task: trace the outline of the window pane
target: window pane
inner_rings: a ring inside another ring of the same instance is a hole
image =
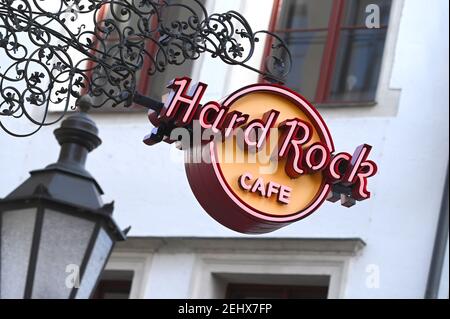
[[[93,297],[93,299],[128,299],[130,295],[131,287],[131,281],[115,280],[101,280],[98,285]]]
[[[25,289],[29,262],[35,226],[36,214],[36,209],[30,209],[7,211],[9,212],[0,212],[0,278],[1,282],[0,289],[0,299],[19,299],[23,298]]]
[[[131,288],[134,275],[134,271],[114,270],[105,270],[102,274],[99,282],[91,299],[128,299],[130,296]]]
[[[80,287],[76,294],[76,299],[84,299],[89,298],[96,283],[97,279],[104,267],[108,257],[113,245],[113,241],[104,229],[100,229],[100,231],[98,235],[90,257],[83,274],[81,280]]]
[[[308,99],[312,100],[315,95],[317,84],[319,79],[321,62],[326,40],[327,33],[322,31],[320,32],[304,32],[286,33],[284,39],[291,52],[293,62],[292,69],[286,80],[286,85],[297,91]]]
[[[149,96],[157,100],[161,100],[161,98],[167,91],[167,86],[171,80],[178,77],[189,76],[192,72],[193,64],[193,60],[187,57],[183,59],[181,54],[181,50],[177,50],[180,55],[177,61],[184,61],[181,65],[172,64],[167,66],[163,72],[157,72],[148,78],[148,87],[143,90],[141,94]],[[171,29],[172,22],[177,21],[187,22],[191,18],[193,13],[187,7],[191,8],[200,19],[201,20],[204,18],[201,10],[201,7],[191,0],[172,0],[168,3],[176,4],[163,10],[162,11],[162,22],[166,28]],[[140,81],[145,81],[145,77],[147,77],[146,70],[142,70],[140,73]],[[183,30],[186,34],[194,34],[195,30],[188,26],[187,29]],[[176,44],[182,47],[182,42],[177,42],[175,41],[171,48],[177,48]],[[163,55],[161,52],[158,58],[163,61]],[[205,0],[199,0],[201,4],[205,5]],[[158,50],[156,45],[154,55],[156,55]]]
[[[292,68],[286,80],[286,85],[297,91],[309,99],[313,99],[315,94],[320,72],[320,68],[327,35],[328,26],[333,0],[284,0],[279,16],[277,28],[280,36],[284,39],[292,54]]]
[[[159,100],[167,91],[167,86],[170,81],[177,77],[188,76],[192,73],[193,61],[188,55],[184,59],[180,48],[183,47],[183,42],[174,40],[170,49],[175,49],[178,56],[177,61],[182,65],[168,64],[164,70],[159,70],[155,72],[156,67],[154,61],[144,55],[143,67],[134,73],[136,78],[129,77],[128,80],[132,82],[136,81],[136,91],[141,94]],[[142,34],[140,30],[144,29],[143,25],[144,21],[137,14],[132,12],[130,16],[126,15],[122,18],[123,22],[117,21],[114,17],[113,13],[110,9],[105,18],[115,20],[119,27],[118,31],[114,30],[108,37],[106,44],[107,48],[98,48],[102,51],[107,51],[109,58],[105,58],[107,65],[114,65],[114,59],[121,57],[129,51],[118,46],[119,33],[124,33],[133,44],[133,57],[140,53],[141,43],[150,54],[160,62],[165,62],[165,55],[161,51],[157,57],[159,45],[152,45],[153,41],[147,39],[143,44]],[[169,0],[168,4],[174,4],[174,6],[166,6],[159,12],[161,21],[159,27],[163,24],[166,28],[170,29],[177,28],[177,24],[171,24],[175,21],[187,22],[191,20],[192,14],[192,8],[201,20],[203,19],[202,14],[201,7],[191,0]],[[108,93],[116,95],[125,88],[111,85],[107,80],[107,72],[104,70],[97,70],[93,76],[95,83],[100,86]],[[133,108],[126,108],[122,107],[112,108],[113,102],[109,101],[100,108],[94,110],[99,112],[122,111],[132,110],[136,111],[147,111],[144,107],[139,106],[135,104]],[[150,19],[152,21],[148,21],[151,32],[151,36],[155,41],[159,41],[159,34],[156,32],[158,25],[153,24],[157,21]],[[103,94],[99,96],[94,97],[94,104],[99,105],[107,100],[107,95]],[[115,11],[116,16],[121,16],[121,12],[123,5],[113,3],[112,7]],[[143,61],[137,58],[124,59],[133,66],[137,65]],[[140,9],[144,12],[148,12],[152,6],[145,1],[141,1],[144,7]],[[193,34],[195,29],[189,26],[182,31],[187,34]],[[131,31],[124,28],[132,28],[138,36],[127,34]],[[198,2],[204,5],[206,0],[199,0]],[[157,15],[152,15],[155,19]]]
[[[283,7],[279,16],[278,30],[293,29],[327,28],[332,5],[332,0],[285,0],[283,3]]]
[[[385,27],[389,18],[390,1],[377,1],[367,0],[355,1],[356,0],[347,2],[344,26],[359,26],[354,28],[343,28],[340,33],[340,36],[330,93],[328,100],[332,102],[374,101],[380,72],[383,53],[387,29]],[[369,29],[364,27],[367,14],[364,9],[370,3],[378,4],[380,7],[380,24],[381,28],[375,28]]]
[[[68,299],[72,290],[72,286],[67,284],[68,273],[66,269],[68,265],[81,266],[84,257],[87,251],[88,245],[95,226],[93,221],[51,210],[45,210],[43,220],[35,273],[40,275],[34,278],[33,288],[31,297],[37,299]]]

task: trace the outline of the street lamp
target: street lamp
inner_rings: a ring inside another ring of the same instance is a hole
[[[112,218],[113,204],[103,204],[101,198],[103,192],[96,180],[88,173],[84,167],[88,153],[101,144],[96,125],[85,112],[78,112],[66,118],[54,133],[61,147],[58,161],[42,169],[30,172],[31,176],[22,184],[0,202],[0,298],[89,298],[106,263],[116,241],[125,240],[125,235],[118,227]]]

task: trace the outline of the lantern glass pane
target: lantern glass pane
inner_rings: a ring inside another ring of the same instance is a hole
[[[25,288],[34,230],[37,208],[28,208],[30,209],[8,211],[0,213],[0,226],[1,224],[0,234],[0,299],[20,299],[24,297]]]
[[[73,287],[78,285],[79,272],[83,259],[87,252],[88,245],[95,226],[94,221],[89,220],[51,210],[45,210],[43,221],[33,287],[32,298],[47,299],[68,299]]]
[[[76,295],[76,299],[85,299],[89,298],[100,275],[106,262],[114,243],[108,234],[104,229],[100,229],[100,231],[93,249],[84,274],[82,278],[80,287]]]

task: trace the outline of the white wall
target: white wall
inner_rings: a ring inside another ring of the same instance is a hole
[[[274,237],[361,237],[367,244],[360,256],[353,259],[345,297],[421,298],[424,294],[448,158],[448,117],[449,113],[448,76],[448,2],[440,0],[427,1],[425,10],[423,0],[405,0],[395,50],[393,69],[389,70],[391,87],[402,89],[397,112],[373,115],[369,112],[355,112],[346,109],[321,111],[331,130],[337,150],[351,151],[361,143],[371,144],[374,148],[371,157],[378,163],[379,173],[369,181],[369,186],[374,198],[349,209],[328,202],[310,217],[268,235]],[[140,140],[150,130],[145,114],[94,114],[104,144],[88,158],[88,170],[96,177],[106,194],[105,198],[116,202],[115,217],[122,227],[132,226],[131,236],[244,236],[220,226],[202,210],[189,189],[182,163],[172,163],[172,146],[163,144],[148,148]],[[16,139],[0,133],[0,151],[2,162],[0,177],[0,197],[4,196],[27,177],[26,171],[42,167],[57,159],[58,146],[52,135],[53,126],[30,138]],[[209,97],[218,99],[223,95],[230,93],[233,87],[243,85],[257,78],[236,66],[231,70],[218,61],[207,59],[197,65],[198,80],[210,84]],[[251,22],[263,28],[267,25],[271,7],[271,0],[258,1],[258,6],[248,6],[255,0],[239,1],[217,1],[215,11],[239,9]],[[376,265],[380,271],[380,288],[370,289],[366,286],[368,265]],[[390,105],[378,105],[374,108],[386,108]]]

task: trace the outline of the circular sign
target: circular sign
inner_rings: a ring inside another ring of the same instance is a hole
[[[262,85],[257,84],[246,87],[237,91],[224,100],[220,105],[230,113],[248,115],[248,119],[240,129],[242,134],[234,133],[227,137],[198,145],[190,149],[191,153],[201,151],[204,157],[200,162],[190,161],[185,164],[188,180],[194,194],[201,205],[214,219],[233,230],[245,233],[267,233],[310,215],[324,202],[330,190],[323,168],[329,163],[330,156],[334,151],[333,141],[325,123],[313,106],[299,94],[284,87],[266,84]]]

